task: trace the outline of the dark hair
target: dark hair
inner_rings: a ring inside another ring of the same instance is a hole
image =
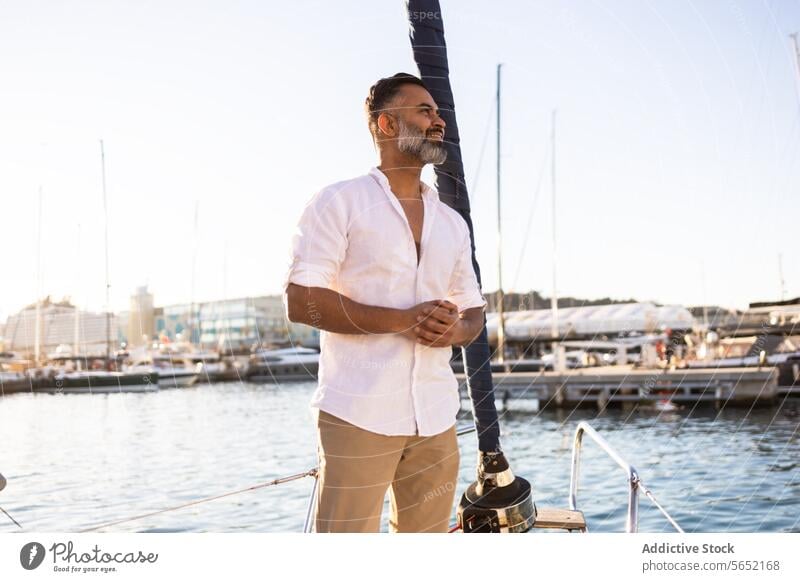
[[[410,74],[401,72],[389,77],[378,80],[370,89],[365,102],[365,109],[368,119],[368,125],[373,136],[377,135],[377,121],[380,114],[386,110],[386,106],[397,94],[401,86],[405,84],[412,84],[417,85],[427,90],[427,88],[423,81],[419,78]]]

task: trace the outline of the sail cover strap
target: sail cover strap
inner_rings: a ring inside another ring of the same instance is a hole
[[[435,167],[436,185],[441,200],[457,211],[465,220],[469,228],[472,251],[472,263],[480,286],[481,282],[480,270],[476,259],[474,233],[463,166],[452,90],[449,79],[449,71],[441,8],[438,0],[407,0],[406,4],[410,28],[410,37],[414,58],[422,78],[440,109],[440,114],[446,125],[447,162]],[[498,417],[494,402],[494,393],[490,363],[490,351],[484,316],[484,325],[481,333],[475,341],[462,351],[467,377],[467,385],[478,435],[479,450],[486,452],[500,450]]]

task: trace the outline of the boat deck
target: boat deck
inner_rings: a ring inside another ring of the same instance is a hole
[[[561,529],[569,531],[586,532],[587,528],[583,512],[577,510],[573,510],[553,508],[537,508],[537,514],[536,521],[534,525],[534,529]]]

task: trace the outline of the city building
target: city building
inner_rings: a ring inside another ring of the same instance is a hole
[[[274,295],[162,306],[155,307],[153,294],[144,286],[137,289],[130,299],[130,310],[112,315],[110,319],[111,350],[116,350],[123,344],[130,348],[142,346],[154,341],[188,341],[202,348],[241,351],[249,351],[253,346],[296,345],[319,347],[319,331],[311,327],[290,322],[286,319],[282,296]],[[76,307],[67,301],[54,302],[47,298],[42,302],[40,351],[42,358],[62,345],[74,350],[77,336],[78,351],[87,354],[103,354],[106,349],[106,314],[78,311],[76,320]],[[36,305],[32,304],[10,317],[0,329],[0,350],[16,351],[33,356],[35,340]]]
[[[155,325],[154,298],[152,293],[148,292],[147,286],[137,288],[137,289],[130,299],[130,311],[126,313],[126,342],[129,347],[136,347],[145,345],[155,337]]]
[[[40,335],[40,354],[42,358],[55,351],[60,346],[67,346],[74,352],[87,355],[104,354],[107,346],[107,331],[110,332],[111,348],[116,349],[116,342],[120,336],[117,316],[112,314],[108,319],[105,313],[96,313],[79,310],[67,300],[55,302],[48,297],[41,302],[40,311],[41,320]],[[19,352],[30,356],[34,355],[36,338],[36,305],[35,303],[8,317],[3,334],[5,347],[7,351]]]
[[[153,308],[154,337],[174,341],[181,339],[206,348],[220,348],[224,350],[247,351],[254,345],[264,346],[290,344],[319,347],[319,331],[308,326],[291,323],[286,320],[282,295],[239,298],[190,304],[179,304]]]

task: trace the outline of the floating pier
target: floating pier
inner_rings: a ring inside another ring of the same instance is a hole
[[[665,401],[677,404],[711,403],[720,406],[772,405],[789,395],[785,388],[777,386],[778,370],[772,367],[751,368],[678,369],[672,370],[642,369],[631,366],[607,366],[609,367],[586,368],[562,372],[519,372],[494,374],[495,396],[507,409],[514,401],[537,400],[539,407],[552,406],[558,407],[599,406],[628,403],[653,405]],[[457,374],[463,399],[467,395],[464,374]]]

